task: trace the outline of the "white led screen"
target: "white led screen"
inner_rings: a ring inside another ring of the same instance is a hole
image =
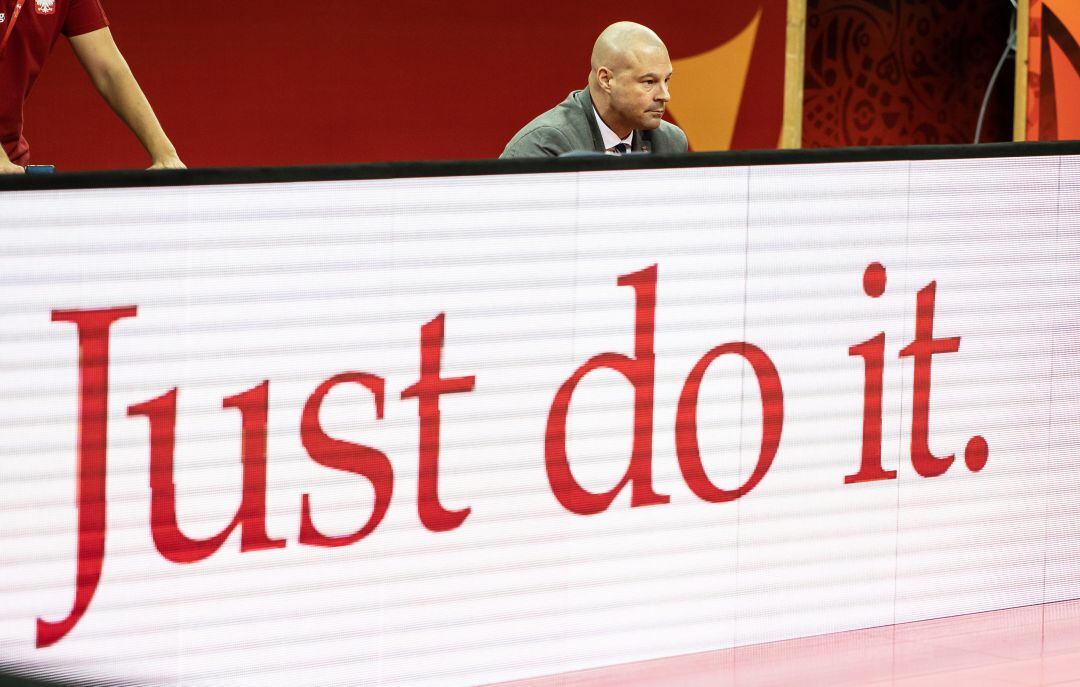
[[[1080,597],[1080,157],[680,169],[172,188],[4,192],[0,254],[0,667],[142,684],[473,685],[696,652]]]

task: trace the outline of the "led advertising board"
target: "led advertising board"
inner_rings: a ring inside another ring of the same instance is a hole
[[[1080,276],[1080,157],[1049,157],[728,167],[187,187],[5,192],[0,268],[0,666],[25,672],[150,684],[481,684],[912,621],[1080,598]]]

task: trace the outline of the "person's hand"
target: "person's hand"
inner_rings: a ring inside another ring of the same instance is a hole
[[[22,167],[6,160],[0,160],[0,174],[24,174],[26,170]]]
[[[170,169],[186,169],[186,167],[176,154],[163,157],[154,160],[152,166],[147,169],[151,170]]]

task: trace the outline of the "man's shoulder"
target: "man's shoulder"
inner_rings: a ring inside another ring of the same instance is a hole
[[[581,101],[583,91],[573,91],[561,103],[536,117],[519,130],[507,145],[502,154],[502,158],[554,156],[575,150],[592,150],[592,137]]]
[[[655,153],[680,153],[687,152],[688,148],[687,137],[680,127],[666,121],[661,121],[660,126],[652,132],[652,151]]]

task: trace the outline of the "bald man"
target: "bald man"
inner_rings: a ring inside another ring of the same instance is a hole
[[[572,152],[587,151],[617,155],[627,152],[682,153],[687,151],[687,138],[680,128],[661,119],[670,96],[668,84],[672,74],[672,66],[665,45],[653,31],[642,25],[630,22],[619,22],[606,28],[597,39],[593,49],[587,88],[570,93],[562,103],[534,119],[518,132],[505,147],[500,158],[553,157]]]

